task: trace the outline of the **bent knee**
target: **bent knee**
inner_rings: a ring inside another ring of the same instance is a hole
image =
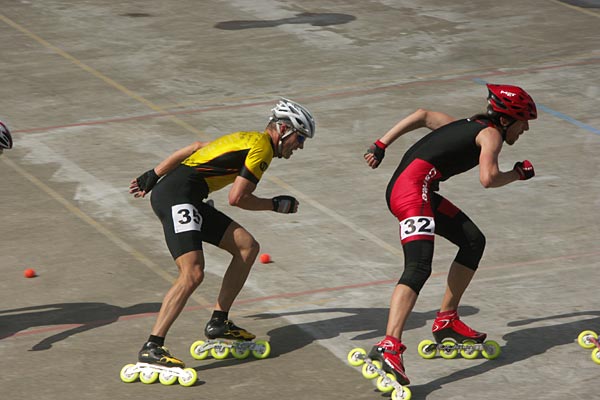
[[[242,247],[241,245],[239,249],[241,257],[247,262],[253,263],[257,256],[260,250],[260,245],[251,235],[249,239]]]
[[[468,232],[467,241],[460,249],[456,259],[456,261],[470,269],[475,270],[477,269],[484,252],[486,244],[486,239],[484,235],[477,227],[473,226]]]
[[[430,276],[432,272],[431,264],[419,262],[410,262],[406,263],[404,271],[401,277],[398,282],[398,284],[403,284],[411,288],[415,293],[419,294],[421,290]]]

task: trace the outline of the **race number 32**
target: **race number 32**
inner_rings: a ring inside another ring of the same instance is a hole
[[[195,207],[191,204],[180,204],[172,206],[172,216],[174,227],[175,233],[178,233],[196,230],[197,231],[201,231],[202,221],[202,217]]]
[[[435,233],[435,223],[433,217],[423,216],[417,216],[404,219],[400,222],[400,226],[401,240],[414,236],[420,235],[424,235],[433,236]]]

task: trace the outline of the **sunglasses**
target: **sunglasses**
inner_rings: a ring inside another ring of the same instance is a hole
[[[297,135],[297,139],[298,143],[302,144],[303,143],[305,142],[306,138],[305,136],[300,133],[301,132],[296,131]]]

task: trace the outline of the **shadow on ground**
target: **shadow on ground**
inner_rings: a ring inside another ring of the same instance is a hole
[[[502,348],[502,355],[497,359],[487,361],[469,368],[454,372],[442,378],[437,379],[426,384],[411,386],[414,398],[423,398],[447,384],[463,379],[467,379],[509,365],[517,363],[526,359],[540,355],[555,347],[570,344],[577,346],[576,341],[578,336],[581,331],[600,327],[600,311],[586,311],[581,312],[549,316],[542,318],[508,322],[507,326],[511,327],[528,325],[543,321],[557,321],[564,318],[595,316],[595,318],[566,323],[560,323],[553,325],[547,325],[522,329],[506,334],[502,338],[506,343]]]
[[[31,347],[31,351],[49,350],[54,343],[61,341],[73,335],[114,323],[121,317],[130,315],[140,317],[147,313],[155,313],[159,311],[160,303],[148,303],[138,304],[128,307],[120,307],[104,303],[63,303],[34,306],[9,310],[0,310],[0,340],[8,338],[28,329],[40,327],[55,326],[47,330],[61,330],[60,332],[46,338]]]

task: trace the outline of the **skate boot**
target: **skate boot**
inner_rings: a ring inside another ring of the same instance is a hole
[[[208,339],[215,339],[220,338],[220,339],[243,340],[245,341],[254,339],[256,336],[244,329],[237,326],[230,320],[221,321],[217,319],[211,319],[207,324],[205,328],[205,334]]]
[[[351,366],[362,366],[362,374],[364,378],[371,379],[377,378],[376,387],[383,392],[392,392],[391,398],[394,400],[398,399],[409,400],[411,397],[411,392],[409,388],[404,385],[409,385],[410,381],[405,372],[402,355],[406,348],[398,339],[390,336],[387,336],[376,344],[373,347],[368,354],[363,348],[355,348],[349,352],[347,358]]]
[[[432,328],[432,332],[435,339],[439,342],[443,341],[445,339],[451,339],[459,343],[461,343],[467,340],[471,340],[477,343],[483,343],[488,334],[475,331],[460,320],[457,311],[448,311],[446,312],[438,312]]]
[[[171,385],[178,381],[181,386],[193,386],[197,380],[197,372],[191,368],[186,368],[184,363],[170,354],[167,348],[152,342],[146,342],[138,354],[138,362],[135,364],[128,364],[123,367],[120,373],[121,381],[128,383],[134,382],[138,377],[142,383],[149,384],[153,383],[159,380],[162,385]]]
[[[201,360],[206,358],[210,352],[213,358],[218,359],[224,359],[231,353],[234,358],[241,359],[245,359],[251,354],[258,359],[268,358],[271,348],[269,342],[264,340],[253,340],[256,336],[244,329],[235,325],[232,320],[227,320],[211,319],[207,324],[204,331],[205,335],[209,340],[205,341],[201,340],[194,342],[190,348],[191,355],[196,359]]]
[[[177,367],[184,368],[185,364],[180,360],[176,358],[171,355],[166,347],[162,346],[152,342],[146,342],[138,354],[138,361],[142,363],[161,365],[167,367]]]
[[[382,364],[384,371],[393,373],[398,383],[402,385],[408,385],[410,381],[405,372],[402,355],[406,348],[398,339],[387,335],[386,337],[372,347],[372,348],[368,355],[371,360],[379,360]]]
[[[498,357],[500,353],[500,347],[496,341],[486,341],[487,333],[477,332],[461,321],[456,310],[444,312],[438,312],[432,328],[432,333],[436,341],[424,340],[419,344],[418,349],[419,354],[424,358],[434,358],[438,349],[442,358],[449,359],[455,358],[460,353],[463,358],[472,359],[477,358],[480,352],[486,359],[493,359]]]

